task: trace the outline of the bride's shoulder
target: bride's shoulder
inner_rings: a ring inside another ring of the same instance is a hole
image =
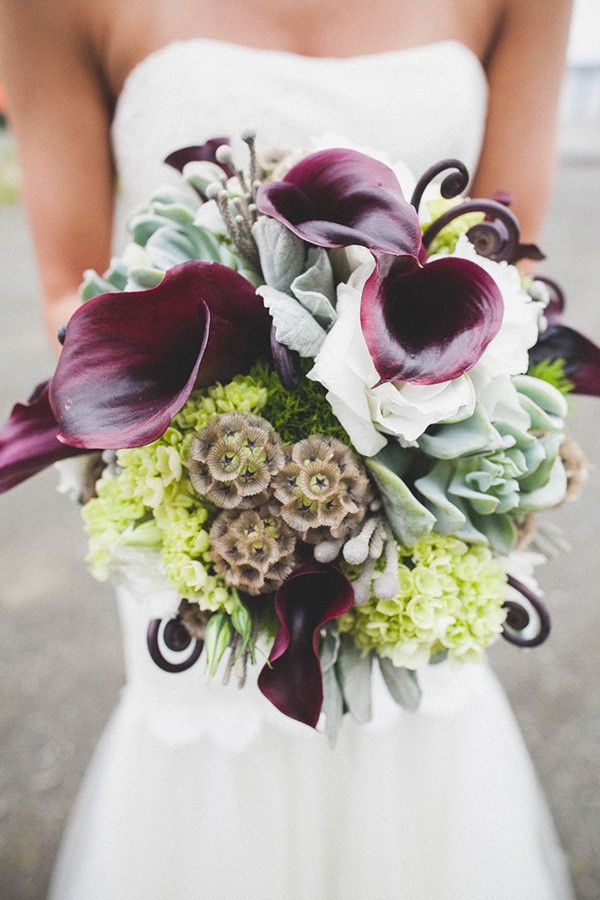
[[[84,58],[85,52],[89,54],[95,43],[95,36],[98,31],[98,15],[91,0],[17,0],[0,0],[0,57],[3,69],[10,68],[14,60],[23,59],[23,54],[27,53],[27,67],[37,72],[65,63],[75,57]]]

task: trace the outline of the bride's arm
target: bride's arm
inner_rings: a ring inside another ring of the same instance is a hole
[[[16,134],[23,176],[23,192],[38,262],[46,323],[52,335],[78,305],[77,290],[84,268],[105,269],[109,261],[113,195],[113,177],[109,139],[110,110],[85,17],[86,4],[73,0],[0,0],[0,73],[6,87],[11,124]]]
[[[556,116],[571,12],[572,0],[508,0],[486,66],[490,88],[490,99],[485,138],[480,163],[471,192],[475,196],[490,196],[498,189],[508,189],[514,196],[513,209],[521,222],[522,238],[526,241],[538,241],[549,196],[554,169]]]

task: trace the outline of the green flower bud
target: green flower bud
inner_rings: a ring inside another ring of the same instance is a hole
[[[231,621],[230,617],[224,612],[219,612],[212,616],[207,623],[205,637],[205,646],[207,658],[208,669],[210,676],[214,676],[224,653],[230,643],[233,633]]]

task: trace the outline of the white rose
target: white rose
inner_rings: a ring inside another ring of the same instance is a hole
[[[475,394],[470,378],[466,374],[452,381],[431,385],[419,385],[402,382],[378,384],[380,379],[367,347],[360,324],[360,307],[362,290],[374,267],[374,260],[369,253],[369,260],[360,265],[351,275],[348,283],[339,285],[337,306],[338,318],[327,335],[308,377],[321,383],[328,391],[327,398],[335,414],[348,433],[357,451],[366,456],[373,456],[386,445],[388,435],[405,444],[413,443],[431,424],[468,417],[474,410]]]

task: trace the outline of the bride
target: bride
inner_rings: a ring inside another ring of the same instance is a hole
[[[53,335],[78,304],[77,290],[84,268],[107,269],[115,229],[169,174],[161,162],[172,149],[254,127],[263,146],[302,144],[325,132],[404,160],[418,174],[439,158],[460,157],[474,173],[470,194],[489,196],[501,188],[512,192],[524,242],[537,240],[552,177],[555,114],[570,11],[570,0],[374,0],[250,0],[233,0],[226,6],[205,0],[105,0],[57,0],[52,5],[26,0],[0,0],[0,58],[24,174],[24,191],[40,268],[47,325]],[[145,649],[146,615],[131,593],[120,592],[129,680],[82,790],[56,871],[52,895],[58,900],[151,900],[270,895],[283,900],[416,900],[436,895],[444,900],[547,900],[572,896],[564,863],[519,734],[500,689],[487,667],[430,667],[425,674],[424,708],[411,716],[376,695],[374,722],[360,730],[347,723],[333,752],[321,735],[269,713],[249,684],[242,696],[214,684],[208,690],[197,667],[175,677],[152,667]]]

